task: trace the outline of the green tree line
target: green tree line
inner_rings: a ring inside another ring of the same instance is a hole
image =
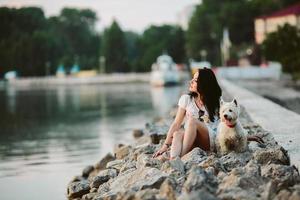
[[[105,58],[105,72],[126,72],[135,71],[140,72],[149,71],[151,64],[155,61],[156,57],[164,52],[169,53],[178,62],[183,62],[185,57],[184,42],[184,33],[180,27],[168,25],[158,26],[152,26],[145,30],[144,34],[123,31],[116,21],[115,21],[101,33],[95,32],[95,25],[97,18],[95,11],[87,9],[80,9],[64,8],[58,16],[46,18],[41,8],[31,7],[17,9],[2,7],[0,9],[1,28],[0,35],[0,78],[6,71],[16,70],[19,76],[44,76],[48,73],[55,74],[57,67],[63,65],[68,72],[75,63],[79,65],[81,69],[100,69],[100,57]]]

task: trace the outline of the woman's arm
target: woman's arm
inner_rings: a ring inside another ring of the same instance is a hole
[[[178,110],[175,118],[168,131],[166,139],[164,144],[166,144],[171,145],[172,141],[173,135],[174,132],[179,130],[183,121],[183,120],[185,116],[186,110],[180,107],[178,107]]]
[[[180,107],[178,107],[178,110],[175,118],[168,131],[166,140],[165,141],[162,147],[155,153],[154,152],[153,158],[154,158],[160,155],[166,151],[167,151],[168,147],[170,146],[172,142],[173,134],[175,131],[179,130],[185,116],[186,110]]]

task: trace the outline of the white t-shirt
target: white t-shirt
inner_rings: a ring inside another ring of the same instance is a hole
[[[189,95],[185,94],[180,97],[178,104],[179,107],[185,109],[186,111],[186,115],[184,121],[185,123],[187,119],[187,118],[192,117],[196,119],[199,119],[199,110],[202,109],[200,110],[204,111],[204,115],[201,117],[208,128],[210,132],[216,134],[218,123],[219,125],[219,119],[217,115],[214,116],[214,122],[211,122],[209,119],[209,115],[205,107],[205,106],[200,107],[200,109],[198,107],[193,97],[192,97]]]

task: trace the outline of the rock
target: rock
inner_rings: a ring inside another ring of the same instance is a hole
[[[289,200],[290,195],[291,197],[291,192],[285,189],[286,190],[282,190],[276,195],[275,199],[278,200]]]
[[[135,129],[134,131],[133,129],[133,137],[136,139],[142,137],[144,135],[143,131],[139,129]]]
[[[107,182],[103,183],[103,184],[99,186],[98,191],[97,189],[98,194],[102,195],[110,191],[110,183],[108,182]]]
[[[117,170],[113,169],[108,169],[106,170],[100,171],[98,175],[95,177],[93,179],[90,185],[91,188],[97,188],[102,184],[106,182],[111,178],[113,178],[117,176]]]
[[[99,170],[105,169],[108,162],[115,160],[115,157],[110,153],[109,153],[105,155],[103,159],[102,159],[97,163],[96,163],[95,167],[98,171]]]
[[[160,135],[155,133],[150,135],[151,141],[153,144],[158,144],[161,142],[159,141],[166,138],[166,135]]]
[[[296,188],[296,190],[294,190],[290,197],[289,196],[289,200],[299,200],[300,198],[300,187]],[[295,186],[294,187],[293,189],[295,189]],[[299,184],[298,186],[300,186]]]
[[[178,199],[179,200],[221,200],[215,196],[207,191],[208,190],[203,189],[199,189],[201,190],[193,191],[190,193],[185,193],[181,195]]]
[[[151,189],[149,188],[141,191],[137,191],[139,192],[135,193],[134,198],[135,196],[134,200],[153,200],[157,199],[156,196],[158,194],[158,190],[156,189]]]
[[[197,147],[182,157],[181,159],[185,165],[186,170],[188,170],[193,166],[191,165],[196,165],[200,163],[201,162],[206,159],[207,153],[198,147]]]
[[[152,141],[150,137],[151,136],[145,135],[139,138],[135,141],[134,146],[137,146],[145,144],[151,144]]]
[[[156,146],[152,144],[141,144],[143,145],[136,146],[133,151],[134,151],[134,154],[137,155],[144,153],[145,154],[153,154],[155,152],[156,148]]]
[[[136,166],[138,168],[148,167],[152,167],[159,168],[161,166],[161,162],[160,161],[156,159],[152,159],[152,155],[146,154],[142,154],[138,156]]]
[[[220,193],[218,191],[217,196],[217,197],[221,199],[240,200],[261,200],[260,194],[257,193],[252,190],[245,190],[241,188],[237,187],[233,187],[225,190]]]
[[[278,183],[278,186],[280,189],[289,187],[300,182],[300,178],[299,173],[296,167],[294,166],[279,165],[273,164],[269,164],[271,165],[266,165],[262,167],[262,176],[265,177],[273,179],[274,181]]]
[[[115,148],[114,154],[117,160],[118,159],[122,159],[129,155],[130,151],[131,153],[132,147],[130,146],[125,145],[118,148]]]
[[[218,193],[238,187],[242,189],[247,190],[253,189],[253,191],[258,192],[258,186],[262,185],[265,183],[262,177],[258,176],[255,176],[253,172],[253,174],[247,173],[247,171],[245,169],[241,168],[235,168],[230,172],[228,176],[224,177],[222,181],[220,182],[218,190]]]
[[[218,159],[215,155],[210,155],[212,156],[209,156],[199,164],[199,166],[205,169],[208,168],[212,167],[214,170],[214,174],[216,175],[220,172],[228,173],[227,172],[227,171],[223,165]]]
[[[262,199],[266,200],[270,200],[274,199],[277,193],[277,184],[273,181],[269,181],[266,185],[262,186],[264,187],[264,192],[262,194]]]
[[[89,193],[82,196],[81,200],[93,200],[93,198],[98,194],[95,192],[91,193]]]
[[[185,168],[184,164],[181,159],[177,157],[177,158],[173,160],[167,161],[164,162],[162,168],[160,169],[170,175],[174,175],[177,174],[177,176],[181,176],[185,174]]]
[[[245,166],[250,159],[251,159],[252,155],[250,152],[247,151],[242,153],[230,152],[229,154],[222,156],[219,160],[222,164],[224,167],[226,171],[231,171],[233,168]]]
[[[94,166],[90,166],[92,165],[85,167],[82,173],[82,176],[86,178],[88,177],[90,173],[94,170]]]
[[[287,152],[283,147],[279,146],[278,146],[274,148],[264,149],[262,149],[255,152],[253,156],[254,158],[258,163],[263,165],[271,163],[278,164],[286,165],[290,165],[290,158]]]
[[[167,176],[168,175],[155,168],[146,167],[142,168],[137,169],[124,174],[122,174],[115,178],[112,182],[110,186],[110,190],[114,192],[120,192],[128,190],[132,190],[136,191],[148,188],[156,188],[158,189],[164,180],[165,180]]]
[[[80,176],[74,176],[69,183],[82,181],[87,179],[83,178],[85,177]]]
[[[103,194],[98,194],[92,199],[95,200],[116,200],[117,196],[117,194],[113,192],[108,192]]]
[[[205,170],[204,170],[198,166],[193,166],[189,172],[188,175],[187,179],[183,186],[183,192],[189,193],[196,190],[204,188],[206,190],[211,193],[214,193],[217,189],[217,181],[216,177],[208,175]]]
[[[85,194],[89,193],[90,188],[89,183],[89,181],[85,180],[82,181],[69,183],[67,191],[68,197],[73,199],[74,198],[80,197]]]
[[[160,188],[160,193],[159,191],[160,196],[166,199],[171,200],[176,200],[176,183],[173,179],[167,178],[162,184]]]
[[[109,168],[118,170],[119,172],[120,170],[125,162],[126,161],[120,160],[114,160],[109,162],[108,162],[106,166],[107,170]]]
[[[124,164],[123,165],[120,169],[120,173],[123,173],[127,171],[127,170],[136,169],[136,162],[134,161],[128,161]]]

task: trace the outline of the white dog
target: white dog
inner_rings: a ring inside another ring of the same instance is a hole
[[[221,121],[219,124],[216,139],[217,150],[222,154],[225,154],[231,151],[240,152],[244,152],[247,148],[247,138],[245,132],[245,131],[242,126],[238,119],[240,108],[235,98],[232,102],[225,102],[221,99],[220,106],[220,117]]]

